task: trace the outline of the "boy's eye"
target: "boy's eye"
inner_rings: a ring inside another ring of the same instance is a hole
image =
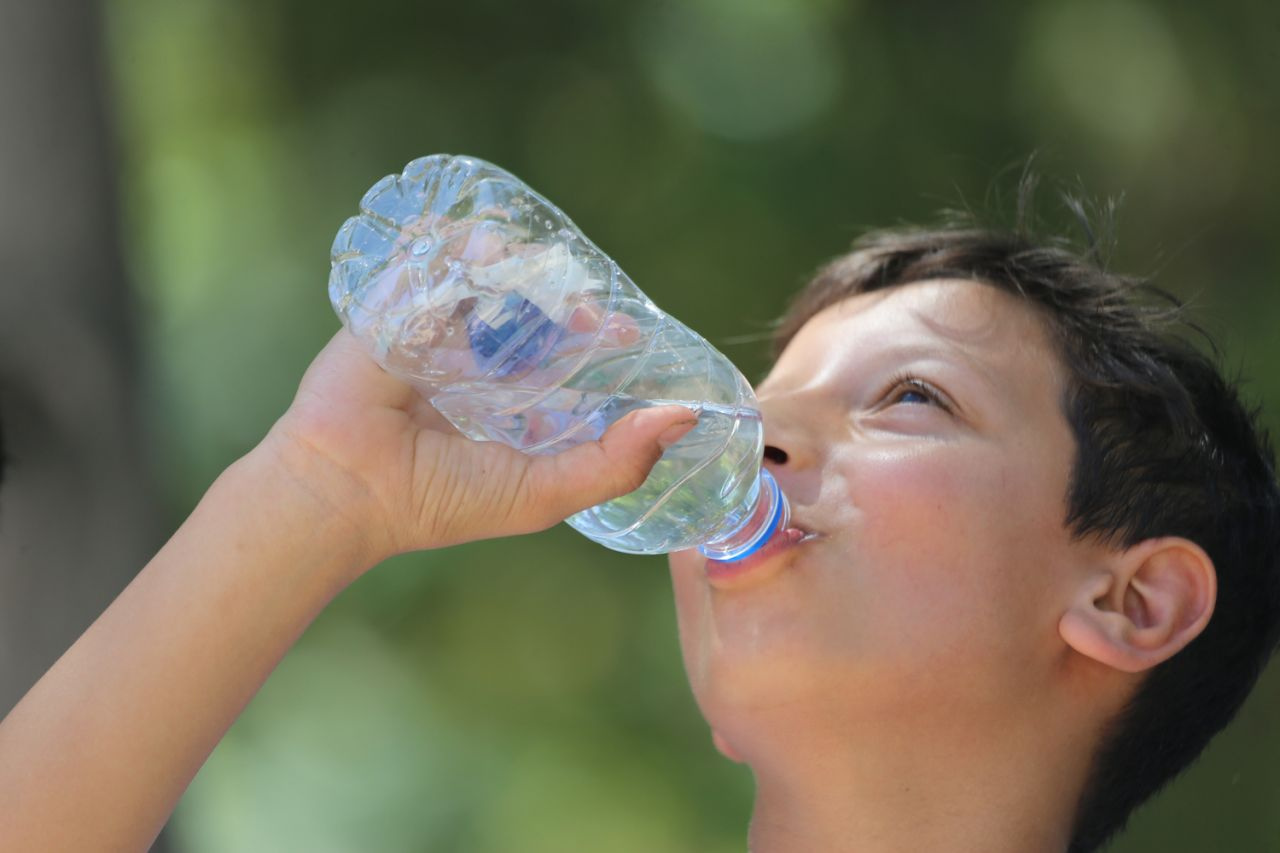
[[[928,403],[932,402],[931,398],[924,392],[912,387],[906,387],[899,390],[896,398],[896,402],[901,403]]]
[[[928,383],[913,377],[906,377],[898,380],[892,385],[891,390],[886,400],[887,404],[934,405],[946,411],[950,410],[941,393]]]

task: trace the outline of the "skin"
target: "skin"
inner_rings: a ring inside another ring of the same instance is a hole
[[[751,766],[758,788],[750,839],[754,853],[797,850],[1061,851],[1067,846],[1073,809],[1100,726],[1132,692],[1146,668],[1174,653],[1202,629],[1212,608],[1215,577],[1206,555],[1186,540],[1153,540],[1122,552],[1072,537],[1062,523],[1075,442],[1060,408],[1066,375],[1040,320],[1026,304],[992,287],[966,280],[911,284],[847,299],[820,312],[801,329],[758,390],[767,447],[765,463],[792,501],[794,525],[819,535],[729,583],[709,582],[696,549],[670,555],[683,655],[694,694],[722,752]]]
[[[1019,304],[971,281],[907,286],[829,309],[804,328],[761,390],[767,442],[788,455],[770,463],[802,526],[821,534],[735,584],[711,588],[693,551],[671,556],[682,646],[696,698],[725,751],[750,763],[760,790],[751,830],[752,850],[1062,850],[1070,802],[1099,722],[1130,693],[1142,671],[1176,652],[1201,629],[1213,607],[1213,571],[1202,551],[1183,540],[1154,540],[1120,553],[1070,540],[1060,528],[1070,440],[1056,405],[1062,376],[1034,318]],[[344,330],[313,361],[292,404],[259,445],[224,472],[165,546],[0,724],[0,850],[145,850],[212,749],[292,644],[329,601],[368,569],[394,554],[546,529],[573,513],[638,488],[663,449],[693,427],[692,412],[677,406],[634,411],[594,441],[553,456],[526,456],[502,445],[464,440],[408,387],[381,371]],[[914,396],[880,388],[900,359],[887,349],[906,341],[964,346],[971,357],[962,370],[954,353],[915,366],[951,399],[959,416],[945,416]]]
[[[123,592],[0,723],[0,851],[144,850],[150,845],[201,764],[291,645],[330,600],[365,571],[393,554],[545,529],[571,514],[639,487],[663,448],[696,425],[688,409],[670,406],[637,411],[618,421],[600,438],[555,456],[526,456],[506,446],[463,439],[411,389],[380,370],[347,332],[340,330],[310,366],[291,406],[257,447],[222,473],[187,520]]]

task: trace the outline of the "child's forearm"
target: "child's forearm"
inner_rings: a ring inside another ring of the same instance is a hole
[[[331,598],[369,567],[391,554],[545,529],[572,514],[639,488],[665,448],[696,426],[696,413],[679,405],[637,409],[610,426],[602,437],[554,455],[525,455],[497,442],[472,442],[459,435],[414,389],[382,371],[353,336],[341,329],[308,367],[293,402],[257,448],[219,477],[187,521],[110,607],[0,724],[0,850],[141,850],[151,842],[202,762],[297,637]]]
[[[359,532],[312,498],[264,454],[254,451],[220,475],[190,517],[126,589],[0,724],[0,850],[143,850],[150,844],[201,764],[277,663],[319,611],[377,557],[364,551]]]

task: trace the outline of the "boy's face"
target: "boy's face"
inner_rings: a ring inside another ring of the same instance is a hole
[[[785,461],[765,461],[792,502],[794,526],[824,535],[783,552],[746,575],[715,587],[704,574],[705,559],[692,549],[670,555],[683,654],[695,696],[710,724],[750,761],[751,720],[781,707],[853,720],[891,713],[898,719],[993,712],[1030,699],[1065,650],[1057,628],[1071,580],[1069,567],[1088,557],[1088,544],[1072,541],[1063,524],[1075,442],[1060,408],[1066,375],[1038,315],[1014,296],[976,282],[953,280],[911,284],[849,298],[818,313],[797,334],[758,390],[766,444],[786,453]]]

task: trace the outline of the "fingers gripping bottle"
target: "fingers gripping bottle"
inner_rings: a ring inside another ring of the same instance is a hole
[[[787,526],[790,507],[770,473],[761,466],[763,443],[761,419],[751,387],[730,361],[694,332],[664,313],[552,203],[497,166],[465,156],[436,155],[413,160],[401,174],[383,177],[360,200],[360,214],[344,222],[333,244],[329,299],[342,320],[384,369],[415,387],[458,430],[471,439],[499,441],[529,454],[549,454],[598,438],[611,423],[637,408],[679,403],[699,413],[698,425],[666,451],[639,490],[570,516],[568,523],[592,540],[621,552],[653,554],[698,546],[707,557],[725,561],[745,558]]]

